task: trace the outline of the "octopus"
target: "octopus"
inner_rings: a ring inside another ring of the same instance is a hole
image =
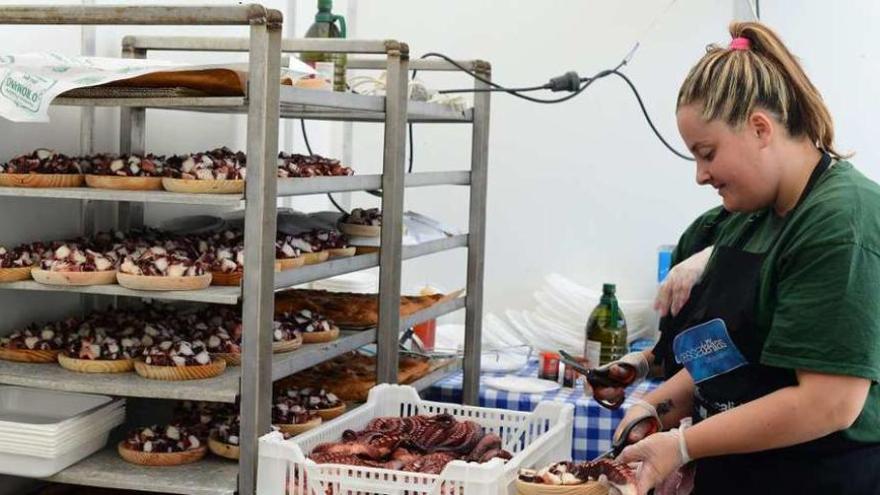
[[[610,459],[601,459],[582,463],[564,462],[556,463],[537,471],[524,469],[520,471],[519,476],[520,480],[532,483],[551,485],[577,485],[593,481],[607,486],[610,495],[637,495],[636,481],[634,472],[629,466]]]
[[[460,421],[450,414],[440,414],[432,416],[388,417],[375,418],[361,431],[345,430],[340,441],[321,444],[313,448],[310,458],[317,463],[327,463],[374,467],[438,475],[448,463],[454,460],[484,463],[494,458],[509,459],[513,456],[502,448],[502,440],[497,434],[484,432],[480,425],[472,421]]]

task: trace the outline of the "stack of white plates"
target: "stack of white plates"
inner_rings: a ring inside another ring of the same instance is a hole
[[[115,399],[105,396],[42,390],[11,386],[0,386],[0,473],[31,477],[44,477],[53,475],[71,465],[99,450],[106,444],[111,430],[125,421],[125,403],[123,399]]]
[[[503,318],[489,314],[484,321],[483,344],[485,348],[496,349],[526,344],[536,349],[556,350],[563,349],[576,354],[583,352],[584,329],[588,316],[601,297],[601,291],[592,290],[558,274],[551,274],[545,277],[543,286],[534,293],[536,307],[526,310],[505,310]],[[643,337],[653,337],[657,326],[657,320],[650,300],[633,300],[621,299],[620,304],[627,321],[628,341]]]
[[[370,270],[371,271],[355,272],[317,281],[311,283],[311,288],[317,290],[323,290],[335,292],[374,293],[378,291],[378,276],[377,272]]]

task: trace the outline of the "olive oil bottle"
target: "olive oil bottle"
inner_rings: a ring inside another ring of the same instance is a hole
[[[626,323],[615,294],[616,290],[616,285],[605,283],[603,287],[603,293],[599,303],[589,316],[585,331],[585,357],[588,361],[588,367],[597,367],[621,358],[628,352]]]
[[[300,56],[301,60],[314,68],[317,73],[317,77],[330,82],[334,91],[346,91],[346,70],[347,58],[344,53],[333,53],[303,52]],[[332,0],[318,0],[318,12],[315,16],[315,20],[306,33],[305,38],[346,38],[346,25],[344,16],[332,14]]]

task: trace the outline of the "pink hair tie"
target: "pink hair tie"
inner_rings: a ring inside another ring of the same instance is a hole
[[[737,37],[732,39],[729,45],[729,50],[741,50],[746,51],[750,49],[751,43],[749,39],[744,37]]]

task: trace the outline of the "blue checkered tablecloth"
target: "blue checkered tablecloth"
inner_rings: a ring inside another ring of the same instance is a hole
[[[532,411],[540,401],[560,401],[573,404],[575,408],[572,458],[579,461],[592,459],[611,448],[611,438],[618,424],[632,403],[632,399],[642,397],[659,385],[660,381],[645,381],[631,388],[627,393],[627,400],[619,409],[612,411],[601,406],[594,400],[585,396],[581,382],[574,388],[561,388],[555,391],[541,394],[520,393],[497,390],[485,385],[484,378],[490,376],[503,376],[509,373],[484,373],[481,377],[480,406],[521,411]],[[422,392],[422,397],[427,400],[455,403],[462,403],[462,372],[448,377]],[[528,365],[514,375],[537,377],[538,361],[531,361]]]

